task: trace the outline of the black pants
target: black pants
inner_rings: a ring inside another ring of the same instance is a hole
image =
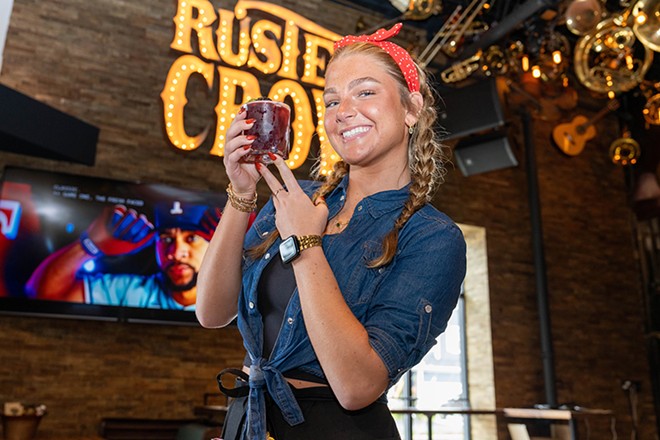
[[[342,408],[328,387],[321,387],[298,389],[291,387],[302,410],[305,421],[301,424],[292,427],[285,421],[278,407],[270,397],[266,396],[266,414],[268,430],[271,436],[278,440],[400,440],[396,425],[386,404],[382,402],[376,402],[361,410],[355,411],[348,411]],[[241,439],[240,433],[244,425],[247,406],[247,397],[239,397],[233,399],[229,406],[223,429],[223,440],[237,440]]]

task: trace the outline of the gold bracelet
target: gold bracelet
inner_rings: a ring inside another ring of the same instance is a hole
[[[254,211],[257,205],[257,193],[256,190],[252,198],[247,198],[241,197],[236,195],[230,182],[227,188],[228,199],[232,207],[239,211],[248,213]]]

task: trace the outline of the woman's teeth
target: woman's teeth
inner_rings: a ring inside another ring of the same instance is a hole
[[[367,127],[357,127],[342,133],[342,137],[345,139],[353,137],[361,133],[365,133],[370,129]]]

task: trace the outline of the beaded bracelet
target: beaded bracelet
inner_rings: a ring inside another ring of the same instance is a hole
[[[227,188],[227,193],[229,201],[232,207],[239,211],[248,213],[254,211],[257,205],[257,195],[256,190],[252,198],[247,198],[241,197],[236,195],[230,182]]]

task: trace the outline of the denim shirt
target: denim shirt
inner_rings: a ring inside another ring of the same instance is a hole
[[[359,202],[348,225],[342,233],[323,236],[322,248],[348,306],[368,332],[370,344],[381,358],[388,371],[390,388],[407,371],[419,362],[435,343],[439,334],[443,332],[458,299],[466,268],[466,247],[461,231],[451,219],[428,204],[416,212],[400,231],[396,255],[389,265],[372,269],[366,264],[382,254],[381,241],[392,228],[408,197],[408,186],[398,190],[384,191],[367,197]],[[299,369],[320,377],[325,377],[306,332],[297,289],[293,293],[286,309],[281,329],[270,357],[263,358],[263,322],[257,306],[257,287],[261,273],[271,258],[279,258],[280,237],[263,256],[256,260],[244,256],[242,293],[239,298],[237,323],[251,362],[249,380],[248,439],[265,439],[265,405],[264,392],[268,392],[279,407],[288,423],[294,425],[304,422],[302,413],[282,373],[292,369]],[[246,235],[244,246],[248,249],[260,243],[275,230],[275,210],[271,199],[262,209]],[[343,207],[348,179],[347,175],[333,192],[326,197],[330,218],[334,217]],[[319,187],[319,182],[302,181],[300,186],[310,195]]]

